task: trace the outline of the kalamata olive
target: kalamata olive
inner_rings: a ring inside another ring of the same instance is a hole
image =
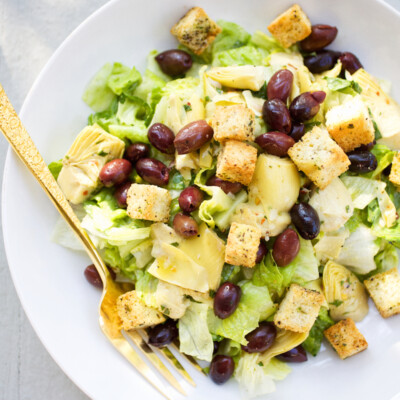
[[[134,165],[140,158],[144,158],[148,157],[150,150],[148,145],[144,143],[133,143],[127,147],[125,151],[124,158],[128,160]]]
[[[262,111],[264,122],[268,125],[274,130],[281,132],[288,133],[291,131],[292,124],[289,111],[283,101],[279,99],[272,99],[264,102]]]
[[[389,176],[391,172],[392,166],[392,164],[391,164],[387,166],[382,172],[385,176]]]
[[[224,282],[219,288],[215,295],[214,300],[214,311],[215,315],[221,319],[225,319],[231,315],[236,309],[239,303],[241,296],[241,288],[238,286],[230,282]]]
[[[151,144],[162,153],[170,154],[174,154],[175,150],[174,143],[175,136],[173,132],[170,128],[165,125],[161,123],[152,124],[148,130],[148,138]]]
[[[311,119],[318,113],[320,108],[320,104],[325,100],[326,93],[322,91],[318,91],[316,92],[305,92],[294,98],[289,108],[291,117],[295,120],[299,122],[304,122]]]
[[[289,70],[285,69],[281,69],[274,74],[270,79],[267,86],[267,97],[269,100],[276,99],[280,99],[285,103],[289,96],[292,88],[293,80],[293,73]]]
[[[248,342],[246,346],[242,345],[242,348],[245,352],[250,353],[263,352],[271,347],[276,337],[276,328],[273,323],[269,322],[261,322],[257,328],[248,334],[245,337]]]
[[[308,53],[320,50],[332,43],[336,37],[338,32],[337,28],[329,25],[318,24],[312,26],[312,30],[311,34],[300,42],[299,45],[300,49],[304,52],[308,52]]]
[[[202,120],[198,120],[190,123],[183,127],[178,133],[175,138],[174,143],[176,149],[179,154],[186,154],[197,150],[206,143],[212,139],[213,133],[213,129],[208,125],[206,121]]]
[[[257,137],[255,141],[266,153],[277,156],[282,157],[287,156],[287,153],[290,147],[292,147],[295,143],[293,138],[284,133],[278,132],[269,132],[261,135]]]
[[[259,264],[267,254],[268,250],[267,246],[264,240],[261,240],[257,251],[256,258],[256,264]]]
[[[196,187],[194,186],[190,186],[188,187],[182,191],[179,197],[179,205],[181,209],[185,212],[190,213],[196,210],[200,205],[203,200],[203,196],[202,192]]]
[[[222,384],[229,380],[233,374],[235,366],[233,359],[229,356],[221,355],[216,355],[213,359],[210,365],[210,369],[209,374],[214,383],[218,384]]]
[[[343,68],[352,74],[356,72],[358,69],[363,68],[362,64],[359,60],[353,53],[349,52],[343,52],[339,58],[340,62],[341,61]]]
[[[169,172],[167,166],[160,161],[155,159],[149,158],[140,158],[136,164],[136,170],[140,177],[146,181],[151,184],[162,186],[168,184],[169,178]]]
[[[336,63],[341,54],[342,53],[328,50],[317,52],[317,54],[308,56],[304,58],[304,63],[307,68],[313,73],[320,73],[332,69]]]
[[[175,321],[170,319],[163,324],[156,325],[148,330],[149,344],[155,347],[161,348],[166,346],[176,339],[178,335],[178,330]]]
[[[216,186],[220,187],[227,195],[228,193],[237,194],[243,188],[242,184],[241,184],[237,182],[231,182],[223,180],[214,175],[207,180],[206,185],[211,186]]]
[[[301,345],[298,345],[298,346],[284,353],[277,356],[277,358],[281,360],[282,361],[290,363],[298,363],[307,361],[307,355],[304,349]]]
[[[216,354],[218,351],[220,346],[220,342],[216,341],[213,342],[214,345],[213,354]]]
[[[126,183],[119,185],[116,189],[114,193],[114,196],[118,203],[119,207],[124,208],[127,206],[127,194],[130,187],[132,183],[130,182],[126,182]]]
[[[378,164],[375,155],[367,151],[357,152],[359,151],[355,151],[347,154],[348,157],[351,163],[348,169],[352,172],[365,173],[373,171],[377,168]]]
[[[320,229],[320,222],[319,217],[316,211],[312,206],[307,203],[299,203],[294,205],[290,211],[290,214],[292,222],[295,226],[302,237],[307,240],[311,240],[318,236]]]
[[[156,56],[155,59],[164,73],[172,77],[176,77],[184,74],[191,68],[192,64],[192,59],[190,55],[186,52],[182,50],[172,49],[174,50],[168,50],[161,53]]]
[[[132,170],[132,164],[128,160],[124,159],[114,159],[105,164],[101,170],[99,174],[99,179],[106,187],[110,187],[114,185],[118,185],[124,182],[128,179],[130,174]]]
[[[293,229],[288,228],[280,234],[275,241],[273,247],[272,254],[274,259],[276,263],[279,267],[283,267],[287,265],[294,260],[298,253],[300,249],[300,243],[298,235]]]
[[[181,236],[185,238],[189,238],[197,235],[198,233],[198,225],[196,221],[190,216],[186,215],[182,213],[177,213],[174,218],[173,223],[173,227],[176,232]]]
[[[305,125],[300,123],[292,123],[292,129],[290,133],[288,134],[295,140],[293,141],[297,142],[304,136],[305,132]]]
[[[359,146],[359,147],[354,150],[358,152],[371,151],[374,146],[375,146],[376,142],[375,140],[367,144]]]
[[[95,267],[94,264],[90,264],[92,265],[87,266],[84,272],[85,277],[89,283],[98,288],[102,289],[103,287],[103,283],[100,276]]]

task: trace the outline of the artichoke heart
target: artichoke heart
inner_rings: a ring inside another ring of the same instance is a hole
[[[268,75],[268,68],[261,66],[256,66],[246,65],[244,66],[217,67],[213,68],[207,72],[207,76],[223,85],[227,87],[241,89],[249,89],[257,92],[264,84]]]
[[[69,201],[74,204],[79,204],[88,198],[91,194],[100,185],[99,176],[100,171],[105,164],[113,159],[122,157],[125,147],[124,142],[120,139],[111,135],[105,131],[98,125],[92,125],[83,129],[77,137],[63,160],[63,166],[58,177],[57,181],[60,187]]]
[[[346,318],[350,318],[357,322],[362,320],[367,314],[369,309],[368,304],[368,298],[364,286],[353,273],[341,265],[329,260],[324,269],[323,276],[323,286],[326,299],[329,305],[330,315],[333,320],[338,321]]]

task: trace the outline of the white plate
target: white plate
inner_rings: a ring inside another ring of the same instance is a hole
[[[83,269],[90,261],[86,256],[69,251],[51,242],[49,238],[58,214],[38,185],[12,153],[8,153],[5,167],[3,193],[3,229],[8,260],[15,285],[24,308],[34,328],[49,352],[69,377],[93,399],[157,399],[161,398],[108,343],[98,327],[97,319],[98,291],[87,284],[82,275]],[[144,69],[146,56],[150,50],[174,48],[175,42],[169,33],[170,27],[193,5],[202,5],[214,20],[221,18],[239,23],[252,32],[258,29],[264,30],[273,18],[292,4],[292,0],[277,1],[255,0],[251,1],[235,0],[172,1],[158,0],[137,1],[119,0],[108,4],[95,13],[76,30],[56,52],[43,71],[25,101],[21,114],[24,123],[47,162],[61,158],[76,135],[84,125],[90,111],[81,100],[82,91],[91,76],[106,62],[118,61]],[[400,316],[385,320],[381,319],[372,303],[370,315],[359,325],[369,344],[368,350],[345,361],[340,361],[331,348],[324,348],[318,357],[302,365],[294,365],[292,374],[283,382],[278,383],[278,390],[269,399],[321,398],[328,399],[338,398],[390,399],[400,391],[400,383],[397,377],[400,367]],[[400,14],[378,0],[342,0],[338,1],[302,0],[301,4],[314,23],[328,23],[339,27],[339,35],[332,47],[356,52],[369,72],[393,81],[393,95],[400,101],[400,86],[398,75],[400,60]],[[220,387],[191,370],[198,384],[197,390],[185,385],[191,399],[215,398],[232,400],[238,398],[237,385],[233,383]]]

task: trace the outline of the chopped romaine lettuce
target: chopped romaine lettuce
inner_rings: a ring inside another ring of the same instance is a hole
[[[107,80],[107,84],[110,89],[117,95],[123,94],[128,97],[133,96],[134,91],[139,84],[140,84],[142,80],[140,72],[134,67],[132,69],[119,63],[114,63],[111,73]]]
[[[212,66],[218,66],[222,67],[234,65],[263,65],[263,60],[264,54],[253,46],[246,46],[248,45],[220,52],[214,55],[213,62]]]
[[[235,23],[222,20],[219,20],[217,23],[222,29],[221,33],[217,36],[212,46],[212,51],[214,56],[219,53],[219,52],[244,46],[249,42],[251,35],[245,31],[242,27]]]
[[[288,52],[288,50],[283,48],[276,39],[270,36],[269,36],[263,32],[258,30],[252,36],[249,42],[249,44],[262,48],[266,50],[270,53],[281,52]]]
[[[392,163],[394,156],[396,152],[391,150],[390,148],[385,145],[381,144],[376,144],[371,151],[372,154],[374,154],[377,160],[378,164],[377,168],[375,170],[363,175],[364,177],[369,178],[374,178],[381,174],[382,171]]]
[[[362,90],[358,83],[354,81],[338,78],[334,78],[326,76],[323,78],[327,80],[328,88],[332,91],[336,91],[355,96],[355,95],[360,94]]]
[[[63,164],[62,165],[62,160],[58,160],[60,161],[55,161],[50,163],[48,166],[48,167],[54,178],[55,179],[57,180],[59,174],[62,168]]]

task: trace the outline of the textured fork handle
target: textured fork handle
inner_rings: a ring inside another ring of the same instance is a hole
[[[103,264],[93,244],[85,231],[81,227],[80,222],[48,168],[43,159],[10,102],[2,86],[0,84],[0,129],[16,153],[41,185],[60,213],[81,240],[93,262],[103,270],[103,274],[105,273]]]

